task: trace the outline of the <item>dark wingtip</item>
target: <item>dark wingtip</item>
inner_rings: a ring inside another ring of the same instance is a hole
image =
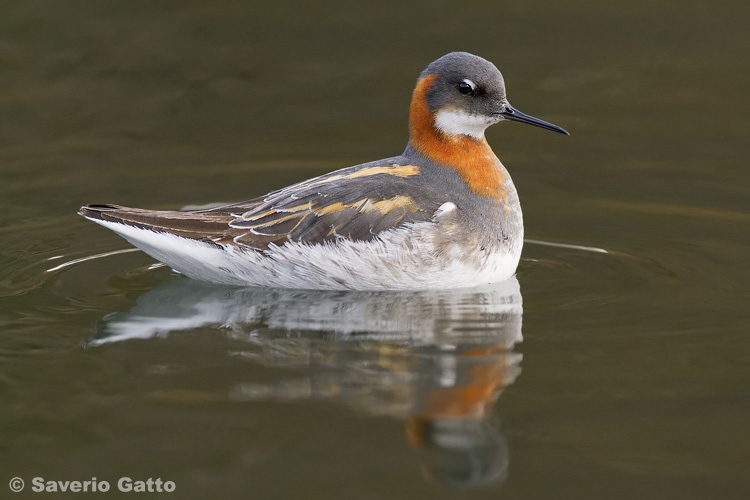
[[[102,213],[109,211],[116,210],[120,207],[114,205],[102,204],[92,204],[81,207],[77,214],[92,219],[102,219]]]

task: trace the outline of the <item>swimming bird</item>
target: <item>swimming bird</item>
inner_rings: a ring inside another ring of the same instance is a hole
[[[419,77],[410,104],[408,147],[401,155],[334,171],[241,203],[197,211],[158,211],[99,204],[83,206],[79,214],[112,230],[149,255],[188,277],[216,283],[284,288],[382,290],[459,288],[503,281],[514,275],[522,251],[524,230],[518,193],[507,171],[488,144],[484,134],[487,127],[508,119],[569,135],[564,129],[520,112],[508,103],[503,76],[491,62],[466,52],[452,52],[429,64]]]

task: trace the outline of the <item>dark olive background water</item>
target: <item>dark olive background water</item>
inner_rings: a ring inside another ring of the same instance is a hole
[[[28,487],[13,498],[30,498],[30,480],[107,480],[113,490],[91,496],[118,498],[117,478],[174,480],[174,498],[674,498],[685,499],[746,498],[748,493],[750,390],[748,185],[750,49],[747,2],[381,2],[360,4],[276,2],[251,3],[55,2],[24,1],[0,3],[0,477],[0,497],[11,496],[6,482],[18,475]],[[241,201],[316,174],[402,152],[407,138],[407,108],[415,78],[430,61],[451,50],[471,51],[494,61],[504,74],[513,106],[569,129],[569,138],[518,124],[501,124],[488,131],[488,140],[511,172],[522,199],[528,239],[604,248],[606,253],[528,243],[517,274],[523,303],[522,335],[517,291],[399,295],[289,293],[208,288],[176,277],[139,252],[72,262],[129,247],[123,240],[75,215],[80,205],[97,201],[164,209],[216,202]],[[110,342],[118,325],[147,339]]]

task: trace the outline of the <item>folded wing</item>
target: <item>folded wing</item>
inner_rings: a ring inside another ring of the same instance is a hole
[[[410,223],[431,220],[445,196],[428,183],[420,179],[420,167],[388,160],[338,171],[300,183],[247,202],[207,210],[187,212],[142,210],[110,205],[90,205],[81,209],[81,214],[89,218],[121,223],[137,227],[203,241],[235,245],[262,250],[271,245],[282,245],[289,241],[317,244],[342,238],[367,241],[377,237],[378,233]]]

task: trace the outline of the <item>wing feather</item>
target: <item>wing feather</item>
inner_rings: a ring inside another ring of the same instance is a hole
[[[81,213],[89,218],[113,221],[159,232],[167,232],[183,237],[218,243],[229,243],[265,251],[270,245],[282,245],[290,241],[313,244],[336,241],[341,238],[369,241],[385,231],[411,223],[431,220],[441,204],[448,200],[447,194],[439,187],[425,180],[419,166],[408,164],[402,156],[341,170],[299,183],[250,201],[200,211],[186,212],[144,210],[110,205],[90,205],[81,209]]]
[[[390,164],[347,169],[301,183],[268,195],[262,204],[253,207],[231,222],[232,229],[249,231],[246,235],[235,237],[237,243],[257,248],[256,233],[279,238],[274,243],[281,244],[286,241],[304,242],[314,244],[343,238],[366,241],[377,237],[379,233],[409,223],[430,220],[441,203],[441,199],[427,183],[419,181],[419,166]]]

